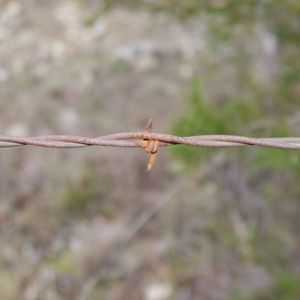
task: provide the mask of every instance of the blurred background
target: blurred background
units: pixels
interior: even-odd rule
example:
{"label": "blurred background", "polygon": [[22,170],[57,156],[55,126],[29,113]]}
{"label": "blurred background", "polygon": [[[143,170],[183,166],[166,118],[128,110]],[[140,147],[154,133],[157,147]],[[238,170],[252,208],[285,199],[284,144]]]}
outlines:
{"label": "blurred background", "polygon": [[[0,281],[1,299],[47,300],[73,299],[190,300],[255,300],[300,300],[300,152],[256,148],[211,150],[180,146],[168,149],[160,149],[158,160],[151,174],[146,171],[147,155],[140,149],[96,148],[61,150],[24,147],[0,150]],[[273,0],[248,1],[230,0],[133,0],[87,1],[81,0],[23,1],[2,1],[0,5],[0,134],[27,136],[47,134],[68,134],[94,136],[126,131],[143,130],[150,116],[154,122],[154,131],[182,135],[205,134],[236,134],[262,136],[300,136],[300,2],[296,0],[277,1]]]}

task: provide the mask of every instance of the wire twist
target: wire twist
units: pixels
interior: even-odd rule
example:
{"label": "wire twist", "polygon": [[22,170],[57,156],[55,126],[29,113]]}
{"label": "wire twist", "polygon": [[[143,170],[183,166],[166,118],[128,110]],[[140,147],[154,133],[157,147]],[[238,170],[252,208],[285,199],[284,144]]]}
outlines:
{"label": "wire twist", "polygon": [[232,135],[208,135],[188,136],[184,137],[166,134],[156,133],[152,133],[152,121],[150,118],[145,131],[119,133],[97,137],[74,136],[64,135],[49,135],[30,137],[24,137],[0,135],[0,148],[16,147],[28,145],[41,147],[56,148],[77,148],[91,146],[131,147],[141,148],[146,152],[150,154],[147,170],[151,170],[156,159],[159,147],[164,146],[168,146],[181,144],[186,145],[200,147],[222,147],[255,146],[283,149],[300,149],[300,137],[270,138],[257,138]]}

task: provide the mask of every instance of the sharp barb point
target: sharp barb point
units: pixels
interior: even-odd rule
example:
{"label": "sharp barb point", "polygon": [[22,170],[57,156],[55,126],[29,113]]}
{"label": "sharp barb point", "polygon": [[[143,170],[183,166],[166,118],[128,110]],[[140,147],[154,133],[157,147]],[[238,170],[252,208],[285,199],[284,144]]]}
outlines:
{"label": "sharp barb point", "polygon": [[151,131],[152,133],[152,124],[153,126],[152,118],[149,118],[146,128],[146,132],[150,133]]}

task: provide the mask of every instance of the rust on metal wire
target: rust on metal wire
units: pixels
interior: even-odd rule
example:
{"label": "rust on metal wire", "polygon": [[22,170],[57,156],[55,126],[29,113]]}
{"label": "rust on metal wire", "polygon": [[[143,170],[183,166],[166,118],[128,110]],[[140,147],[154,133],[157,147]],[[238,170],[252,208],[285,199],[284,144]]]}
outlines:
{"label": "rust on metal wire", "polygon": [[[142,142],[143,143],[142,146],[145,152],[150,153],[149,160],[147,167],[147,171],[150,171],[152,168],[155,162],[157,156],[159,145],[159,141],[154,139],[143,139]],[[152,133],[152,119],[149,119],[148,123],[146,127],[146,132],[148,133]]]}
{"label": "rust on metal wire", "polygon": [[176,145],[180,144],[199,147],[226,147],[249,146],[257,146],[284,149],[295,149],[300,150],[300,137],[268,138],[257,138],[232,135],[209,135],[187,136],[186,137],[157,133],[152,133],[152,121],[150,118],[145,131],[119,133],[97,137],[74,136],[64,135],[50,135],[30,137],[21,137],[0,135],[0,148],[5,148],[29,145],[34,146],[54,148],[75,148],[91,146],[131,147],[142,148],[145,152],[150,154],[148,163],[147,170],[151,170],[156,160],[159,147]]}

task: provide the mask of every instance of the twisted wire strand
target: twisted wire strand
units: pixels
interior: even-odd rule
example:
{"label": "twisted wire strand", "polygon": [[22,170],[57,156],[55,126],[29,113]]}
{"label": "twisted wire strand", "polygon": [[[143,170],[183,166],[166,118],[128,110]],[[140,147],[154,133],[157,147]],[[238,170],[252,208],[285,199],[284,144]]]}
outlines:
{"label": "twisted wire strand", "polygon": [[188,136],[184,137],[166,134],[147,132],[127,132],[95,137],[76,136],[66,135],[50,135],[30,137],[24,137],[0,135],[0,148],[14,147],[27,145],[52,148],[77,148],[91,146],[131,147],[143,147],[142,140],[154,140],[159,142],[159,146],[169,146],[179,144],[201,147],[226,147],[249,146],[258,146],[283,149],[300,149],[300,137],[276,138],[256,138],[243,136],[229,135],[208,135]]}

